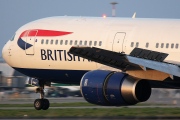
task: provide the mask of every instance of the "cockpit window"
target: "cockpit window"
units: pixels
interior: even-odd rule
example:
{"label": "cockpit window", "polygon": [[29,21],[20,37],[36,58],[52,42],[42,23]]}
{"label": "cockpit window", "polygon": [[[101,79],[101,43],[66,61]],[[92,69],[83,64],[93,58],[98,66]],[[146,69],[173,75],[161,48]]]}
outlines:
{"label": "cockpit window", "polygon": [[13,41],[15,36],[15,33],[11,38],[10,40]]}

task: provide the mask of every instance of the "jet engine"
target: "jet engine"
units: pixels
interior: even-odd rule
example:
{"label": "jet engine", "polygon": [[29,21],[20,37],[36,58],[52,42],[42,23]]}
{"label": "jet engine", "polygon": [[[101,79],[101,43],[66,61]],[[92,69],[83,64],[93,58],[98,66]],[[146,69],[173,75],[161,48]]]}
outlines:
{"label": "jet engine", "polygon": [[125,73],[119,72],[108,71],[102,70],[96,70],[88,72],[82,77],[80,86],[81,92],[86,101],[87,101],[94,104],[106,106],[120,106],[133,105],[139,102],[143,102],[149,99],[149,98],[151,94],[151,87],[148,81],[144,80],[138,80],[132,77]]}

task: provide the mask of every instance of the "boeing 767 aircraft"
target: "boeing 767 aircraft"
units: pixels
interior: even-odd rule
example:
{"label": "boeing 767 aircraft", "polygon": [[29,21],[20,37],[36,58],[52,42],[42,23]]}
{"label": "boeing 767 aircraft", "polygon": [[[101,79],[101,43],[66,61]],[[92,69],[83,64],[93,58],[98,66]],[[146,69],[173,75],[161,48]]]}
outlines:
{"label": "boeing 767 aircraft", "polygon": [[[14,69],[38,81],[39,86],[36,91],[40,93],[40,98],[34,101],[34,107],[38,110],[47,110],[49,107],[49,100],[44,98],[44,86],[46,85],[50,86],[52,82],[56,83],[75,84],[80,85],[80,89],[83,96],[88,102],[99,105],[112,106],[122,106],[131,105],[148,100],[151,94],[151,88],[168,88],[179,89],[180,87],[180,20],[172,19],[147,19],[111,18],[85,17],[73,17],[64,16],[60,17],[51,17],[38,20],[29,23],[19,28],[14,35],[5,45],[2,51],[3,58]],[[113,71],[100,69],[102,65],[104,65],[121,70],[122,71]]]}

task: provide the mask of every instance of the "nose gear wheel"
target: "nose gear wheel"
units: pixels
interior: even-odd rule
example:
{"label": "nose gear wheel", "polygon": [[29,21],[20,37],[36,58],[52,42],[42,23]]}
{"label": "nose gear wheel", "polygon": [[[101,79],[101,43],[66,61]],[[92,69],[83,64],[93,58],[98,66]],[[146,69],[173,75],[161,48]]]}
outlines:
{"label": "nose gear wheel", "polygon": [[39,86],[41,86],[36,89],[36,93],[40,93],[40,99],[36,99],[34,102],[34,108],[37,110],[42,110],[40,109],[45,110],[47,110],[49,108],[50,104],[48,99],[44,99],[44,82],[40,81],[39,82]]}
{"label": "nose gear wheel", "polygon": [[40,109],[44,110],[47,110],[49,108],[50,104],[48,99],[36,99],[34,102],[34,106],[36,110],[42,110]]}

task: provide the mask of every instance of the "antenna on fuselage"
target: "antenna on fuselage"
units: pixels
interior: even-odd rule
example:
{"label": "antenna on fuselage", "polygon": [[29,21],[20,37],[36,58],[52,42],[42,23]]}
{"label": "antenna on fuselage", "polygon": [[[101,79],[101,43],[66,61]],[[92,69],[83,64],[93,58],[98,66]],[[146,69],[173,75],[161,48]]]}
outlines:
{"label": "antenna on fuselage", "polygon": [[132,17],[133,19],[136,18],[136,13],[135,11]]}

